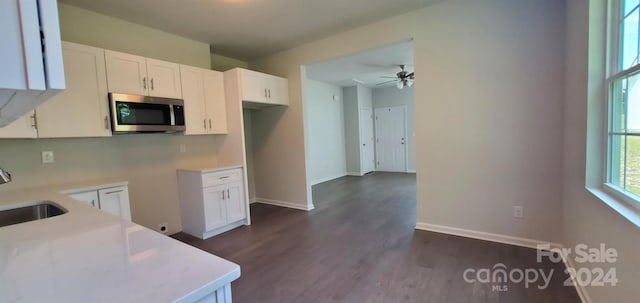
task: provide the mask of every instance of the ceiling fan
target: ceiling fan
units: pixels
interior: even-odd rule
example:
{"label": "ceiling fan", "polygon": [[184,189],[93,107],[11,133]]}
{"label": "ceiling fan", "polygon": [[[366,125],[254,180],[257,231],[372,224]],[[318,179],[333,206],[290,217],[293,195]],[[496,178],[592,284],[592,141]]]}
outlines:
{"label": "ceiling fan", "polygon": [[383,76],[380,78],[392,78],[395,80],[384,81],[386,82],[379,83],[375,86],[383,85],[388,83],[395,82],[398,89],[401,89],[405,87],[410,87],[413,85],[415,78],[415,74],[414,72],[408,73],[410,72],[405,71],[405,65],[398,65],[401,69],[401,71],[397,73],[395,77],[391,76]]}

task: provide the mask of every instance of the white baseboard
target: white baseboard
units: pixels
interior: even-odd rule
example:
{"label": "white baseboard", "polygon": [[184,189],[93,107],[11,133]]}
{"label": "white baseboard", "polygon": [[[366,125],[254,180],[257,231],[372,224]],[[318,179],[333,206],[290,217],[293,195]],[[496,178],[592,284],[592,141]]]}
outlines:
{"label": "white baseboard", "polygon": [[410,173],[417,173],[417,171],[415,170],[408,170],[405,172]]}
{"label": "white baseboard", "polygon": [[254,203],[261,203],[266,204],[283,207],[301,210],[309,211],[314,209],[314,205],[304,205],[288,202],[260,198],[256,198]]}
{"label": "white baseboard", "polygon": [[365,175],[360,172],[347,172],[346,175],[349,176],[362,176]]}
{"label": "white baseboard", "polygon": [[257,198],[251,198],[249,204],[257,203],[258,202]]}
{"label": "white baseboard", "polygon": [[562,248],[561,244],[538,240],[510,236],[506,235],[490,233],[472,230],[458,228],[426,223],[422,223],[418,222],[416,225],[416,229],[440,233],[453,235],[470,238],[512,245],[536,249],[540,245],[549,244],[553,248]]}
{"label": "white baseboard", "polygon": [[[575,281],[574,277],[572,277],[572,280],[574,284],[577,293],[582,303],[592,303],[592,301],[586,289]],[[563,260],[566,268],[576,268],[573,264],[570,258],[565,259],[564,257]]]}
{"label": "white baseboard", "polygon": [[311,186],[322,183],[332,180],[342,177],[346,176],[348,174],[345,172],[331,176],[327,177],[325,177],[315,180],[311,181]]}

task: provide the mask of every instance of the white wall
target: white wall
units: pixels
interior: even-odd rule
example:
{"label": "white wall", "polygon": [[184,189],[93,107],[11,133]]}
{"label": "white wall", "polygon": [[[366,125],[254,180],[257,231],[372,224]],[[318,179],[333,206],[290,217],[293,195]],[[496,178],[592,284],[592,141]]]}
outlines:
{"label": "white wall", "polygon": [[406,106],[407,114],[407,142],[408,155],[407,166],[408,171],[412,172],[416,172],[415,133],[415,116],[414,95],[414,91],[413,87],[406,87],[401,90],[394,86],[373,89],[372,95],[374,108],[400,106]]}
{"label": "white wall", "polygon": [[[587,158],[585,147],[596,148],[604,143],[600,140],[590,140],[594,138],[602,138],[602,133],[591,123],[601,119],[604,115],[602,106],[597,105],[587,113],[587,103],[601,104],[605,98],[603,85],[604,69],[604,13],[606,5],[604,0],[591,1],[569,0],[567,13],[566,70],[566,90],[564,114],[564,199],[563,226],[565,246],[572,248],[579,244],[585,244],[591,247],[597,247],[603,242],[607,247],[616,249],[619,255],[617,263],[611,265],[593,264],[574,264],[581,267],[602,267],[607,271],[610,266],[616,268],[617,276],[620,282],[616,287],[591,287],[587,289],[593,303],[622,302],[637,302],[640,295],[638,284],[640,280],[640,259],[637,254],[640,250],[640,230],[585,189],[585,179],[586,163],[593,162]],[[587,116],[594,118],[587,128]],[[589,14],[592,14],[592,24],[589,26]],[[599,166],[602,162],[596,161],[595,165]]]}
{"label": "white wall", "polygon": [[[309,188],[300,182],[286,182],[306,178],[305,126],[303,119],[303,78],[300,66],[414,38],[416,82],[415,88],[416,140],[417,194],[418,222],[555,242],[561,240],[560,226],[562,178],[562,150],[564,59],[564,2],[555,0],[523,1],[500,0],[484,1],[449,0],[418,10],[325,38],[256,61],[251,64],[260,70],[289,78],[291,105],[272,128],[269,155],[265,154],[263,168],[280,174],[261,183],[271,188],[274,194],[297,203],[308,200]],[[516,205],[524,206],[525,219],[513,219],[511,208]]]}
{"label": "white wall", "polygon": [[[345,134],[345,129],[342,88],[338,86],[333,85],[309,79],[305,88],[305,92],[307,103],[306,109],[308,120],[309,168],[310,183],[313,185],[337,178],[346,175]],[[333,99],[334,96],[338,96],[338,100]]]}

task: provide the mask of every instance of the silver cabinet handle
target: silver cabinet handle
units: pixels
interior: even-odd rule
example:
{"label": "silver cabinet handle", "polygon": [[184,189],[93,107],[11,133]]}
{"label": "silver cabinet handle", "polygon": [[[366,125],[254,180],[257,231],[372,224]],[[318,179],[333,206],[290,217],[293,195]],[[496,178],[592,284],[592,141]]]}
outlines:
{"label": "silver cabinet handle", "polygon": [[204,125],[204,129],[206,129],[207,128],[206,119],[203,119]]}
{"label": "silver cabinet handle", "polygon": [[105,116],[104,121],[104,125],[106,130],[109,130],[109,127],[108,116]]}
{"label": "silver cabinet handle", "polygon": [[223,176],[218,178],[222,180],[223,179],[227,179],[231,176]]}
{"label": "silver cabinet handle", "polygon": [[227,189],[227,198],[230,199],[230,191],[231,190]]}
{"label": "silver cabinet handle", "polygon": [[124,191],[125,190],[114,190],[116,191],[106,192],[105,195],[109,195],[117,193],[120,193]]}
{"label": "silver cabinet handle", "polygon": [[32,124],[31,127],[35,129],[39,128],[38,127],[37,122],[37,117],[35,112],[34,114],[30,116],[31,120],[32,120]]}
{"label": "silver cabinet handle", "polygon": [[268,98],[271,98],[271,93],[269,88],[268,91]]}
{"label": "silver cabinet handle", "polygon": [[212,129],[212,122],[210,118],[209,121],[209,129]]}
{"label": "silver cabinet handle", "polygon": [[151,88],[151,90],[154,90],[154,78],[151,78],[150,82]]}
{"label": "silver cabinet handle", "polygon": [[146,91],[147,87],[147,78],[145,77],[143,77],[143,82],[142,80],[143,85],[143,89],[145,89]]}
{"label": "silver cabinet handle", "polygon": [[225,199],[224,189],[222,192],[222,200],[226,200]]}
{"label": "silver cabinet handle", "polygon": [[267,89],[264,89],[264,92],[265,98],[268,98],[267,91]]}

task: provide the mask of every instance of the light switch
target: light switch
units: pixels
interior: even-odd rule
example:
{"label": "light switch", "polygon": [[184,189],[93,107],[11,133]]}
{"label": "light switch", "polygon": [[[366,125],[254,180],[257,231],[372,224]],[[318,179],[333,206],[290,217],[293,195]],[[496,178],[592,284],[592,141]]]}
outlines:
{"label": "light switch", "polygon": [[42,154],[42,162],[43,164],[54,163],[54,155],[53,151],[43,151]]}

